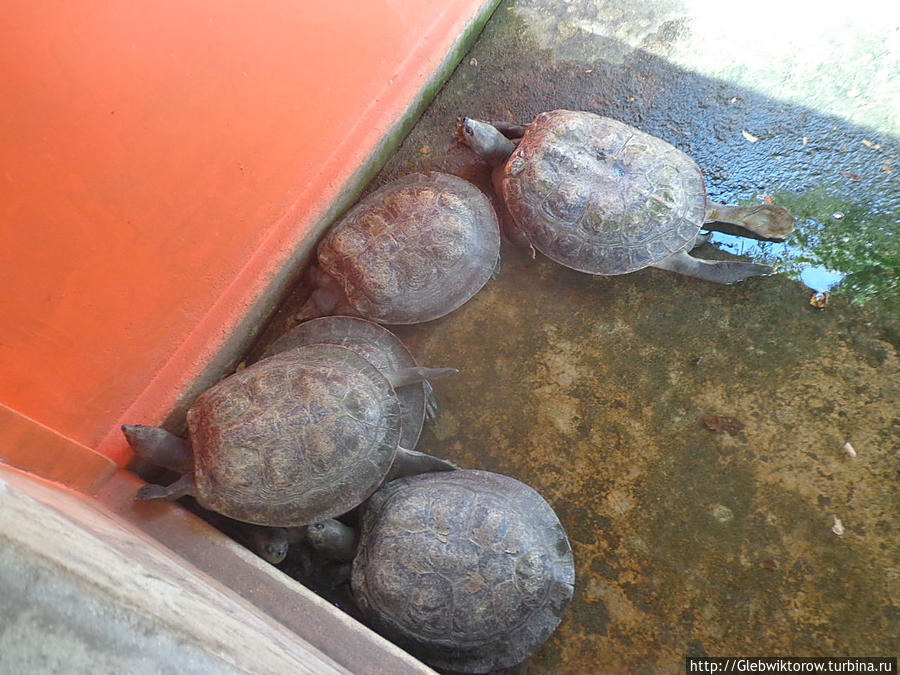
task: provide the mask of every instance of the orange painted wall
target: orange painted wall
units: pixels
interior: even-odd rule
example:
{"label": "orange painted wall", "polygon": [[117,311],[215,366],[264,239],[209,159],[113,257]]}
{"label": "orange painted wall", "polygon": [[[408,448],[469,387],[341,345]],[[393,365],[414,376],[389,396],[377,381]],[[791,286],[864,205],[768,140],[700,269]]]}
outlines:
{"label": "orange painted wall", "polygon": [[302,239],[417,96],[484,0],[194,0],[118,1],[14,0],[5,4],[0,38],[0,403],[12,414],[46,427],[61,437],[124,464],[130,455],[117,430],[122,421],[157,423],[212,356]]}

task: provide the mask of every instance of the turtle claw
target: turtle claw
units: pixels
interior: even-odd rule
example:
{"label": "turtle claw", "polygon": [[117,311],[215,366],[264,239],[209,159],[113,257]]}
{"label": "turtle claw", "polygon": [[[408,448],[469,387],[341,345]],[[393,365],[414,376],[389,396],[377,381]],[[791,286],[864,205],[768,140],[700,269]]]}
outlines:
{"label": "turtle claw", "polygon": [[429,421],[433,421],[436,417],[438,410],[438,406],[434,391],[432,386],[428,380],[424,380],[423,384],[425,391],[425,413],[426,417]]}
{"label": "turtle claw", "polygon": [[164,500],[168,496],[166,488],[162,486],[154,484],[148,484],[143,486],[137,491],[136,498],[138,500]]}
{"label": "turtle claw", "polygon": [[193,473],[185,474],[169,486],[164,486],[153,484],[146,484],[139,489],[136,494],[136,499],[143,501],[147,500],[166,501],[173,501],[185,496],[194,494],[195,483]]}

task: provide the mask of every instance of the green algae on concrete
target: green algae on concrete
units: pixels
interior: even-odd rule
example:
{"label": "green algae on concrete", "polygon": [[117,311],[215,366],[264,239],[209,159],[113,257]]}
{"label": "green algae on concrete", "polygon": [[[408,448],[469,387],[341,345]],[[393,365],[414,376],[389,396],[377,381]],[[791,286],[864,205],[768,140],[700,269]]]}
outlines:
{"label": "green algae on concrete", "polygon": [[804,266],[816,265],[838,272],[844,276],[834,291],[848,296],[855,304],[866,306],[900,324],[900,232],[900,184],[886,181],[887,193],[867,203],[840,197],[835,188],[822,188],[800,195],[788,193],[775,193],[772,198],[797,217],[800,224],[790,237],[789,247],[779,247],[776,253],[764,249],[758,260],[776,264],[780,270],[797,279]]}

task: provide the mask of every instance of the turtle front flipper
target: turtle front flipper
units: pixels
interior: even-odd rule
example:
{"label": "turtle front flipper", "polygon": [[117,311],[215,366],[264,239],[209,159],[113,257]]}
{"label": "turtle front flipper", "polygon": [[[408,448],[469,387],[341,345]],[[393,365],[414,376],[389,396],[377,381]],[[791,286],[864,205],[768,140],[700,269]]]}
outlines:
{"label": "turtle front flipper", "polygon": [[[723,223],[727,225],[733,225],[748,231],[757,237],[768,240],[783,240],[794,228],[795,218],[783,207],[768,204],[751,206],[729,206],[710,201],[708,201],[703,228],[716,230],[714,223]],[[722,230],[734,234],[732,229]]]}
{"label": "turtle front flipper", "polygon": [[141,487],[136,494],[136,499],[143,500],[173,501],[185,496],[191,495],[195,495],[195,483],[193,473],[186,473],[169,486],[164,486],[153,484],[148,484]]}
{"label": "turtle front flipper", "polygon": [[768,265],[736,261],[711,261],[694,258],[683,249],[651,265],[653,267],[695,277],[716,283],[729,285],[740,281],[746,278],[756,276],[768,276],[774,273],[774,268]]}
{"label": "turtle front flipper", "polygon": [[150,463],[180,473],[188,472],[193,470],[193,453],[189,442],[159,427],[128,424],[120,426],[129,444],[138,456]]}
{"label": "turtle front flipper", "polygon": [[514,141],[523,137],[529,126],[529,124],[518,124],[501,121],[492,121],[490,124],[499,131],[507,138]]}
{"label": "turtle front flipper", "polygon": [[385,483],[397,478],[425,473],[441,471],[452,471],[460,468],[455,463],[413,450],[398,447],[394,460],[385,478]]}

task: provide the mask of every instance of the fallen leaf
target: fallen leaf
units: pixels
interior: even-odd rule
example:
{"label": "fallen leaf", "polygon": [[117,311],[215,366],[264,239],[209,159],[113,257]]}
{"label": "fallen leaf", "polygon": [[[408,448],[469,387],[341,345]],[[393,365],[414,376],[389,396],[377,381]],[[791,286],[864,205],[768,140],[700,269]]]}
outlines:
{"label": "fallen leaf", "polygon": [[431,150],[429,146],[422,146],[418,151],[421,155],[426,155],[430,154]]}
{"label": "fallen leaf", "polygon": [[752,143],[758,142],[759,138],[751,134],[747,131],[746,130],[742,130],[742,134],[746,140]]}
{"label": "fallen leaf", "polygon": [[840,519],[836,515],[832,514],[833,524],[831,530],[835,535],[839,536],[843,536],[845,529]]}
{"label": "fallen leaf", "polygon": [[770,195],[765,195],[763,200],[765,205],[771,205],[773,202],[773,197]]}
{"label": "fallen leaf", "polygon": [[885,173],[889,175],[892,174],[892,170],[888,164],[884,164],[881,168]]}
{"label": "fallen leaf", "polygon": [[727,432],[734,437],[746,427],[741,421],[734,417],[719,416],[713,415],[706,415],[699,418],[700,423],[709,430],[715,433]]}
{"label": "fallen leaf", "polygon": [[810,299],[809,304],[814,307],[818,309],[824,309],[827,305],[829,300],[830,294],[827,292],[815,292]]}
{"label": "fallen leaf", "polygon": [[873,145],[870,141],[866,140],[862,140],[862,142],[866,147],[871,148],[873,147]]}
{"label": "fallen leaf", "polygon": [[802,144],[804,148],[808,143],[808,137],[804,136],[802,140]]}
{"label": "fallen leaf", "polygon": [[471,66],[477,66],[478,64],[477,59],[473,57],[470,61],[469,64]]}
{"label": "fallen leaf", "polygon": [[584,70],[584,73],[591,73],[592,71],[592,69],[588,69]]}
{"label": "fallen leaf", "polygon": [[840,175],[845,178],[852,180],[857,180],[861,178],[861,176],[857,174],[850,172],[840,172]]}

